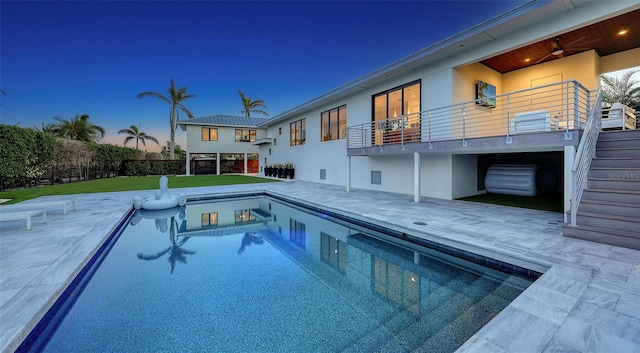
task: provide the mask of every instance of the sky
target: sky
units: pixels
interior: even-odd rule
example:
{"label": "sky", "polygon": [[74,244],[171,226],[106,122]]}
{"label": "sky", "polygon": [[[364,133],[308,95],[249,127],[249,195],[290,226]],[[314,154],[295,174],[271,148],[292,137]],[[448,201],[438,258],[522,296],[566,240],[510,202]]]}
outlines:
{"label": "sky", "polygon": [[[89,114],[91,123],[105,128],[106,136],[101,142],[123,145],[126,135],[117,134],[121,130],[137,124],[141,131],[157,138],[163,146],[169,139],[169,104],[152,97],[137,99],[138,92],[152,91],[166,95],[171,80],[197,97],[183,102],[196,117],[219,114],[242,116],[239,89],[252,99],[264,99],[270,118],[384,66],[528,2],[523,0],[495,1],[205,1],[4,1],[0,3],[0,87],[7,95],[0,95],[0,123],[30,128],[58,122],[53,118],[70,119],[76,115]],[[186,149],[185,132],[177,129],[175,142]],[[146,150],[158,151],[159,147],[148,141]]]}

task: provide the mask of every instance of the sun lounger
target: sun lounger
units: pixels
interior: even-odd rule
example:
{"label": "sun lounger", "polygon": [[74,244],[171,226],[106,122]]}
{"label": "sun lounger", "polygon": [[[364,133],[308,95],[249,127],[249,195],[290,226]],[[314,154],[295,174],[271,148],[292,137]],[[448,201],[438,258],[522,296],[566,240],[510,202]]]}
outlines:
{"label": "sun lounger", "polygon": [[32,225],[31,218],[38,215],[42,214],[43,219],[43,223],[47,223],[46,214],[46,210],[30,210],[28,211],[10,211],[8,212],[4,211],[0,211],[0,221],[26,220],[27,226],[27,230],[32,230]]}
{"label": "sun lounger", "polygon": [[49,209],[62,207],[64,215],[68,213],[68,205],[71,205],[71,209],[75,211],[76,209],[75,200],[71,199],[71,200],[52,201],[32,202],[22,203],[4,206],[0,206],[0,210],[15,211],[29,210],[40,209]]}

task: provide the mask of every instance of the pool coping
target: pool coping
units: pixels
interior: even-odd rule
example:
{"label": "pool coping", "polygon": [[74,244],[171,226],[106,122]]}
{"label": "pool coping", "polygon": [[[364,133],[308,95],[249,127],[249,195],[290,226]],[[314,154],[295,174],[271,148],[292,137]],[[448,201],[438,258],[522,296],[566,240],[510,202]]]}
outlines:
{"label": "pool coping", "polygon": [[[430,234],[434,240],[481,249],[496,255],[550,267],[547,271],[504,310],[463,345],[458,351],[481,352],[542,352],[563,351],[598,352],[606,347],[608,351],[640,351],[640,251],[615,247],[562,237],[562,215],[507,207],[422,198],[420,203],[410,202],[412,196],[357,189],[347,194],[343,187],[314,183],[295,181],[288,183],[247,184],[242,185],[175,189],[188,195],[198,195],[246,192],[260,192],[277,195],[332,211],[345,212],[372,222],[399,227],[424,239]],[[36,222],[33,230],[28,232],[15,225],[1,223],[0,252],[2,257],[0,323],[0,349],[4,352],[12,352],[80,269],[109,235],[112,228],[125,212],[115,213],[131,208],[131,196],[150,192],[129,192],[75,195],[83,225],[77,234],[65,234],[66,215],[51,214],[46,230]],[[48,264],[43,264],[41,250],[53,251],[50,247],[30,248],[30,244],[47,242],[37,237],[51,237],[69,247],[57,247],[58,256],[51,256]],[[513,222],[525,223],[532,238],[518,236],[518,228]],[[30,262],[20,261],[19,257],[38,259],[38,268],[34,269]],[[428,226],[413,224],[416,215],[425,219]],[[33,202],[62,199],[57,197],[38,198]],[[497,219],[491,212],[497,212],[503,220]],[[7,251],[15,252],[5,257]]]}

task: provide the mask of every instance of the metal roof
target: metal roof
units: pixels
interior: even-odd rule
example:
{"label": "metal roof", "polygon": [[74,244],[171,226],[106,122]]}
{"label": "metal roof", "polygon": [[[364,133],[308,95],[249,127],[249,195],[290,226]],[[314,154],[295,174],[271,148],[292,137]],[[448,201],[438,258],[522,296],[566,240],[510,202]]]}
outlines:
{"label": "metal roof", "polygon": [[255,118],[239,116],[223,115],[212,115],[208,116],[199,117],[192,119],[182,119],[177,122],[183,131],[186,129],[186,125],[200,125],[223,126],[246,127],[256,127],[267,120],[266,118]]}

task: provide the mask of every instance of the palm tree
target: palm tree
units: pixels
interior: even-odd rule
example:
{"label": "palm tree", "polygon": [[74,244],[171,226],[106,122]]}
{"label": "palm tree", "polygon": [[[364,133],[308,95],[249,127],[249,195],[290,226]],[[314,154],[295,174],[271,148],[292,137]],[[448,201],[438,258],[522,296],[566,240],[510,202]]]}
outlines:
{"label": "palm tree", "polygon": [[630,79],[635,73],[640,72],[640,70],[631,70],[626,72],[618,78],[613,76],[602,75],[601,78],[604,85],[603,90],[603,102],[611,104],[618,102],[637,110],[640,109],[640,86],[636,86],[640,81]]}
{"label": "palm tree", "polygon": [[247,117],[250,117],[251,112],[254,112],[263,114],[268,117],[268,113],[265,111],[258,108],[262,108],[267,109],[263,99],[259,99],[253,100],[249,97],[245,95],[242,91],[237,91],[241,99],[244,110],[240,111]]}
{"label": "palm tree", "polygon": [[193,114],[184,106],[182,102],[188,99],[197,97],[195,95],[186,93],[187,89],[186,87],[176,88],[173,78],[170,81],[170,86],[168,90],[168,96],[166,97],[159,93],[155,92],[143,92],[138,94],[137,98],[143,98],[148,96],[155,97],[170,104],[171,105],[170,116],[170,159],[174,159],[175,131],[177,126],[177,122],[179,118],[179,110],[182,110],[190,119],[194,118]]}
{"label": "palm tree", "polygon": [[63,119],[59,117],[55,117],[60,123],[52,127],[53,133],[57,136],[73,140],[77,140],[87,142],[96,142],[105,136],[105,129],[97,125],[93,125],[88,121],[90,117],[87,113],[80,115],[76,115],[69,120]]}
{"label": "palm tree", "polygon": [[122,129],[117,132],[120,134],[125,134],[130,135],[125,138],[124,143],[125,146],[131,140],[135,139],[136,145],[136,150],[138,150],[138,142],[140,141],[145,147],[147,139],[154,142],[159,145],[158,141],[155,137],[148,135],[144,132],[140,131],[138,126],[131,125],[129,129]]}

